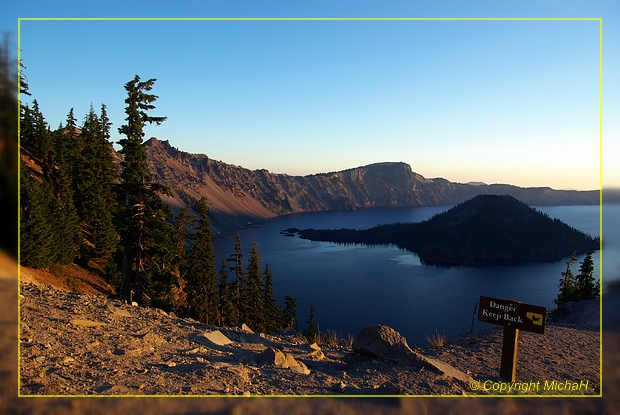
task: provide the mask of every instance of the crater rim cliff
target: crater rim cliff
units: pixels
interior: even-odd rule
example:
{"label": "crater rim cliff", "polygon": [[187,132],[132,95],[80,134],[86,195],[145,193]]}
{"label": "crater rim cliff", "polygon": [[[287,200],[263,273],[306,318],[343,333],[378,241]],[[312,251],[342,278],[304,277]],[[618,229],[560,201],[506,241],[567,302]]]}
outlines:
{"label": "crater rim cliff", "polygon": [[556,205],[593,205],[599,203],[600,191],[555,190],[548,187],[524,188],[506,184],[465,184],[453,182],[443,178],[426,178],[414,171],[410,165],[404,162],[379,162],[339,171],[301,176],[272,173],[265,169],[252,170],[212,159],[208,155],[188,153],[173,147],[168,140],[160,140],[152,136],[144,145],[148,155],[147,161],[153,180],[170,187],[173,193],[172,197],[162,196],[163,201],[176,209],[193,204],[204,196],[208,201],[213,229],[217,232],[234,230],[252,223],[264,221],[279,216],[296,213],[338,210],[353,210],[376,207],[405,207],[451,205],[461,203],[480,194],[493,194],[510,195],[531,206]]}

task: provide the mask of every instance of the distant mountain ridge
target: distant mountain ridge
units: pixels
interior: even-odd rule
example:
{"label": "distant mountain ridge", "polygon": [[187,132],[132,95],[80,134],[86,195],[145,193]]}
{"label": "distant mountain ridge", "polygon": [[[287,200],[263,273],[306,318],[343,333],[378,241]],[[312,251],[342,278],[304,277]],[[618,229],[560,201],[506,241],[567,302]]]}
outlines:
{"label": "distant mountain ridge", "polygon": [[203,154],[192,154],[178,150],[167,141],[152,138],[144,143],[147,152],[149,169],[154,180],[170,187],[174,197],[165,197],[164,201],[177,208],[194,203],[202,197],[208,199],[214,230],[229,230],[244,226],[248,223],[293,213],[334,210],[351,210],[372,207],[432,206],[458,204],[479,194],[495,194],[510,195],[529,205],[599,204],[599,191],[554,190],[550,188],[522,188],[510,185],[498,184],[488,185],[476,183],[476,185],[454,183],[441,178],[428,179],[414,172],[408,164],[401,162],[383,162],[336,172],[299,176],[271,173],[264,169],[252,170],[214,160]]}

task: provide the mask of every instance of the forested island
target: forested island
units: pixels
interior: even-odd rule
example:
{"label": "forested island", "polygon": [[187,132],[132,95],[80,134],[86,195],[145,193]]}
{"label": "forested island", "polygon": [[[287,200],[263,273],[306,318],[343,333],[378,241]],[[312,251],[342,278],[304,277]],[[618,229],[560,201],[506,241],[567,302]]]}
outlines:
{"label": "forested island", "polygon": [[598,250],[600,246],[599,238],[584,233],[523,203],[511,196],[505,195],[479,195],[423,222],[386,224],[363,230],[344,229],[334,230],[305,229],[297,232],[301,238],[316,241],[372,245],[391,244],[417,254],[424,264],[437,265],[476,266],[503,265],[531,261],[557,261],[574,253],[579,254]]}

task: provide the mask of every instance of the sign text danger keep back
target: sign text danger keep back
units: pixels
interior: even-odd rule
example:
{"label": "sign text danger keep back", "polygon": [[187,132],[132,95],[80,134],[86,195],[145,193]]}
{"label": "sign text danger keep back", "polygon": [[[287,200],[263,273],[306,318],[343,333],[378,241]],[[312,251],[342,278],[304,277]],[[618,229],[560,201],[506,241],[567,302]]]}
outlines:
{"label": "sign text danger keep back", "polygon": [[478,320],[489,323],[537,333],[544,334],[546,308],[538,306],[520,303],[516,301],[504,300],[481,296],[478,316]]}

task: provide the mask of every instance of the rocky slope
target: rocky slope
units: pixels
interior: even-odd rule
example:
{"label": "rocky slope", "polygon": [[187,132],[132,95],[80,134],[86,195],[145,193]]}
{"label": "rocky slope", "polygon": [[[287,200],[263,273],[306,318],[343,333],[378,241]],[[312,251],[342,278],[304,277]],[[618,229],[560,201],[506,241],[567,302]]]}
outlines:
{"label": "rocky slope", "polygon": [[[395,415],[417,413],[439,414],[470,413],[507,415],[514,414],[559,414],[564,415],[590,413],[615,414],[620,406],[620,373],[618,369],[620,352],[620,322],[616,312],[620,303],[620,288],[608,293],[603,300],[603,349],[602,386],[603,398],[587,399],[568,397],[563,399],[538,397],[534,399],[503,397],[478,399],[464,398],[379,398],[337,399],[338,394],[322,398],[269,399],[263,398],[216,398],[171,399],[164,397],[117,398],[93,399],[89,397],[79,398],[66,396],[26,398],[20,392],[18,381],[18,296],[17,264],[6,264],[0,251],[0,330],[3,334],[0,338],[0,413],[37,415],[64,414],[87,414],[100,415],[114,413],[139,413],[147,415],[188,415],[207,413],[216,415],[282,413],[293,413],[303,415],[336,413],[345,415],[362,414]],[[485,332],[475,332],[476,336],[468,339],[464,338],[451,341],[445,348],[444,358],[449,362],[449,356],[459,357],[460,350],[467,345],[467,351],[460,358],[461,362],[476,363],[477,357],[497,360],[497,355],[489,355],[489,346],[497,347],[496,339],[490,336],[485,337]],[[558,343],[555,335],[552,344],[558,347],[553,353],[546,348],[550,362],[544,365],[535,363],[531,366],[540,371],[555,366],[569,354],[566,349],[575,350],[571,342]],[[537,345],[529,346],[530,339],[521,338],[529,343],[527,347],[520,346],[520,353],[537,353]],[[497,370],[491,361],[485,363],[489,371]],[[568,327],[564,338],[570,340],[570,334],[575,332]],[[474,355],[476,340],[482,345]],[[525,368],[520,361],[518,375]],[[542,336],[532,336],[540,341]]]}
{"label": "rocky slope", "polygon": [[[156,309],[132,306],[97,295],[58,290],[46,285],[38,285],[24,280],[21,285],[20,368],[20,394],[25,395],[270,395],[481,395],[498,394],[489,387],[496,382],[501,352],[501,329],[476,332],[450,342],[438,349],[409,349],[404,338],[391,329],[379,326],[386,334],[383,343],[362,331],[351,347],[310,345],[295,332],[280,332],[273,334],[253,333],[246,327],[212,327],[187,319],[178,318]],[[587,329],[549,326],[545,336],[523,333],[520,342],[518,381],[587,382],[580,391],[537,388],[519,391],[515,394],[539,395],[596,394],[600,392],[599,365],[599,334],[597,326]]]}
{"label": "rocky slope", "polygon": [[598,204],[599,200],[599,191],[586,192],[555,190],[548,188],[521,188],[503,184],[485,185],[474,185],[454,183],[444,179],[428,179],[412,171],[411,167],[404,163],[379,163],[338,172],[301,176],[271,173],[266,170],[251,170],[214,160],[203,154],[190,154],[174,148],[169,142],[152,138],[145,143],[150,171],[155,180],[172,188],[175,197],[164,200],[175,207],[191,204],[202,197],[206,197],[210,205],[213,226],[216,230],[233,229],[254,221],[292,213],[331,210],[350,210],[371,207],[408,206],[428,206],[460,203],[479,194],[509,194],[530,205]]}

